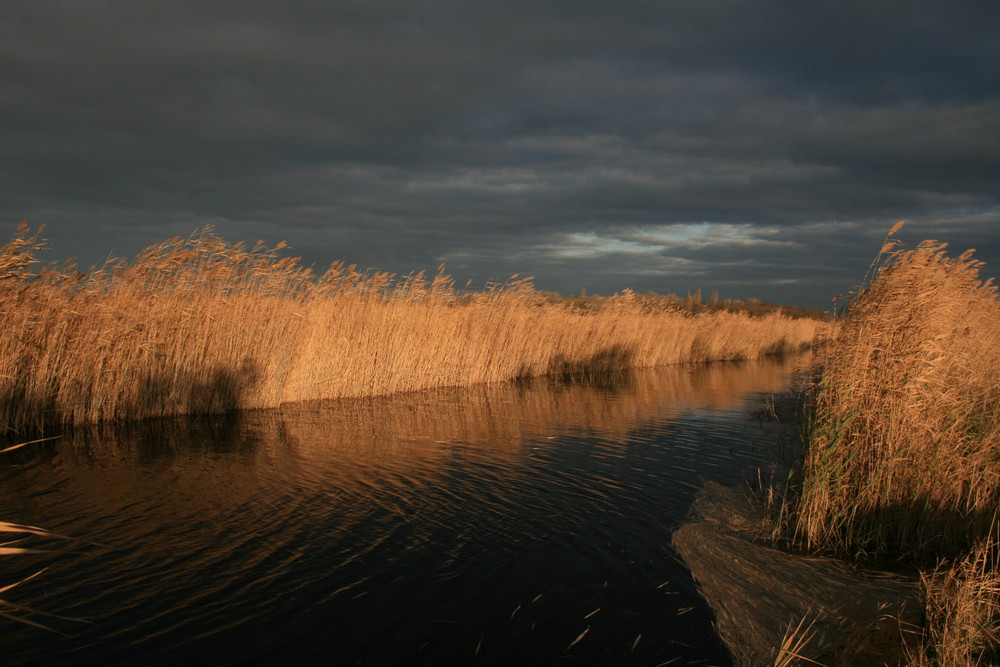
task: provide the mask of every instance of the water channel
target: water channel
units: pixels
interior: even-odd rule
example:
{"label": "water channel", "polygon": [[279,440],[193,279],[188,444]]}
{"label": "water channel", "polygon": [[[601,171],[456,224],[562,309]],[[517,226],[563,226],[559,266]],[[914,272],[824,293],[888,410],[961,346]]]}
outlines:
{"label": "water channel", "polygon": [[501,385],[431,391],[384,398],[298,404],[273,410],[79,430],[0,456],[0,520],[40,526],[77,540],[32,541],[54,552],[0,557],[0,588],[46,567],[39,576],[3,594],[2,598],[89,623],[34,617],[64,634],[48,632],[0,618],[0,660],[9,665],[330,664],[405,665],[730,664],[727,652],[712,630],[712,615],[669,545],[672,529],[683,519],[704,479],[743,484],[777,458],[776,434],[754,415],[766,397],[787,388],[796,359],[640,371],[596,378],[544,378]]}

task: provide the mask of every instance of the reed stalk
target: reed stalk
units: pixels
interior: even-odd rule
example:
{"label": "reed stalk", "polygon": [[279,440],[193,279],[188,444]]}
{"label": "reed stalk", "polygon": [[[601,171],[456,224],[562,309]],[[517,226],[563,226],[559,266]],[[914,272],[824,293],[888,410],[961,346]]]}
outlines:
{"label": "reed stalk", "polygon": [[971,667],[979,665],[994,665],[1000,663],[1000,573],[997,569],[997,534],[995,530],[966,555],[922,574],[922,582],[925,592],[926,637],[918,652],[909,658],[911,667]]}

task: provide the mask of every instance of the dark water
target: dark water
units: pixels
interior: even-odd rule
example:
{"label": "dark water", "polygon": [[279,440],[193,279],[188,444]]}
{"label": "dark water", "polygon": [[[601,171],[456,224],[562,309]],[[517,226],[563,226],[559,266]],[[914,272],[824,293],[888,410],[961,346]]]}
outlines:
{"label": "dark water", "polygon": [[66,616],[86,617],[92,624],[32,616],[66,634],[49,633],[0,618],[0,664],[325,664],[336,665],[489,664],[729,664],[728,655],[712,630],[712,616],[669,546],[672,527],[682,520],[704,478],[739,484],[776,457],[774,438],[752,415],[763,395],[786,387],[793,361],[660,370],[569,382],[545,379],[510,385],[419,393],[393,398],[298,405],[277,410],[68,433],[56,441],[23,448],[0,458],[0,519],[42,526],[80,541],[32,543],[58,549],[57,553],[0,557],[0,588],[46,566],[43,574],[0,597]]}

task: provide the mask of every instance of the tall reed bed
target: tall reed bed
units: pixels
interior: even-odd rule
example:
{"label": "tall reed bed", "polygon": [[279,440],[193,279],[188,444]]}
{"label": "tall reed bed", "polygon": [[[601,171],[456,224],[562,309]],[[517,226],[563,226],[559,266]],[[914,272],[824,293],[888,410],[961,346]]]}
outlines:
{"label": "tall reed bed", "polygon": [[928,240],[914,250],[902,251],[892,237],[894,226],[873,268],[874,276],[856,295],[825,358],[813,398],[795,531],[805,546],[851,557],[892,559],[927,568],[922,576],[926,596],[927,634],[921,655],[911,656],[913,665],[975,665],[1000,660],[1000,577],[998,567],[998,511],[1000,507],[1000,305],[994,284],[980,278],[981,264],[968,251],[954,258],[946,254],[946,244]]}
{"label": "tall reed bed", "polygon": [[130,261],[115,260],[84,274],[69,268],[34,269],[43,241],[23,224],[0,252],[0,424],[6,431],[39,431],[46,426],[275,406],[301,400],[389,394],[435,387],[504,381],[519,377],[730,359],[749,359],[810,344],[823,323],[775,314],[757,318],[729,313],[689,316],[669,308],[652,308],[628,292],[607,300],[600,308],[589,312],[552,302],[522,279],[474,292],[458,291],[445,273],[399,277],[336,263],[319,276],[273,248],[228,243],[206,229],[188,238],[174,238],[151,247]]}
{"label": "tall reed bed", "polygon": [[826,548],[850,555],[883,555],[932,558],[962,553],[987,534],[1000,502],[1000,308],[992,282],[979,280],[980,264],[969,251],[957,257],[948,257],[943,243],[928,240],[912,251],[899,251],[890,238],[883,251],[877,274],[851,304],[833,345],[829,347],[815,399],[797,531],[808,546]]}

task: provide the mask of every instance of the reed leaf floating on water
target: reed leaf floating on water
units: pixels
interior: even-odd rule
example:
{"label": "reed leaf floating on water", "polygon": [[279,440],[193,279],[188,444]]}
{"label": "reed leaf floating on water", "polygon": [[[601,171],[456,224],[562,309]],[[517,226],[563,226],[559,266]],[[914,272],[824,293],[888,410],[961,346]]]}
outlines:
{"label": "reed leaf floating on water", "polygon": [[[26,605],[0,598],[0,618],[17,622],[48,631],[60,632],[35,620],[34,617],[38,617],[79,622],[85,619],[67,617],[39,610]],[[17,524],[0,520],[0,533],[23,534],[45,538],[70,539],[37,527]],[[0,543],[0,556],[6,556],[43,553],[47,550],[24,547],[9,546],[18,543],[22,540]],[[40,571],[11,584],[0,587],[0,596],[40,575],[44,570]],[[16,448],[12,447],[7,450]]]}

